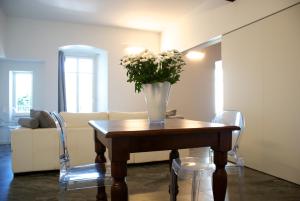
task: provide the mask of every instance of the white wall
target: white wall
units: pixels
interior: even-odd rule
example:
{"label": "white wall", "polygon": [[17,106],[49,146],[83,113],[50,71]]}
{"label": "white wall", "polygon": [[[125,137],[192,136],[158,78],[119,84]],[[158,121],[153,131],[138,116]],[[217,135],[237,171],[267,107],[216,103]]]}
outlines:
{"label": "white wall", "polygon": [[206,12],[198,12],[195,10],[180,20],[172,24],[163,31],[162,36],[161,49],[170,49],[175,48],[181,50],[185,50],[196,46],[216,37],[240,27],[244,25],[266,16],[289,6],[300,1],[298,0],[238,0],[236,1]]}
{"label": "white wall", "polygon": [[3,57],[5,57],[4,46],[4,33],[6,20],[6,16],[1,9],[0,7],[0,58]]}
{"label": "white wall", "polygon": [[[300,184],[300,174],[299,145],[300,139],[299,120],[300,96],[298,86],[300,86],[299,56],[299,24],[300,14],[299,5],[288,10],[257,22],[255,21],[300,2],[296,0],[239,0],[205,13],[193,12],[181,20],[168,27],[162,34],[161,49],[175,48],[185,50],[203,43],[215,37],[228,33],[222,40],[222,57],[224,70],[225,98],[224,107],[228,109],[240,109],[246,115],[246,132],[241,141],[241,153],[248,166],[290,181]],[[248,26],[242,27],[252,22],[255,22]],[[241,27],[238,31],[232,31]]]}
{"label": "white wall", "polygon": [[224,104],[225,108],[235,108],[244,112],[246,121],[246,131],[241,140],[241,154],[245,159],[246,165],[248,166],[290,181],[300,184],[300,148],[299,144],[300,140],[300,129],[299,125],[300,117],[300,50],[299,52],[300,42],[299,38],[300,34],[300,3],[298,5],[224,36],[222,43],[222,54],[224,70]]}
{"label": "white wall", "polygon": [[210,121],[214,114],[214,73],[215,61],[220,60],[221,58],[221,47],[220,43],[206,48],[196,47],[191,50],[196,51],[201,51],[205,53],[205,57],[201,60],[189,60],[184,57],[186,62],[186,66],[184,66],[184,71],[183,71],[179,82],[173,85],[172,86],[170,95],[169,108],[178,110],[178,114],[183,116],[188,119],[200,120],[205,121]]}
{"label": "white wall", "polygon": [[108,86],[109,110],[130,111],[138,111],[145,110],[145,104],[142,94],[137,95],[134,91],[134,86],[126,82],[127,79],[125,70],[119,64],[121,58],[124,54],[124,48],[128,45],[139,45],[150,49],[157,52],[160,48],[160,33],[101,26],[85,25],[59,22],[34,20],[7,17],[6,56],[10,58],[35,59],[42,60],[45,64],[41,71],[41,81],[39,84],[42,99],[39,105],[42,108],[49,110],[57,110],[57,53],[59,47],[67,45],[74,45],[78,44],[87,45],[106,50],[108,53],[108,76]]}

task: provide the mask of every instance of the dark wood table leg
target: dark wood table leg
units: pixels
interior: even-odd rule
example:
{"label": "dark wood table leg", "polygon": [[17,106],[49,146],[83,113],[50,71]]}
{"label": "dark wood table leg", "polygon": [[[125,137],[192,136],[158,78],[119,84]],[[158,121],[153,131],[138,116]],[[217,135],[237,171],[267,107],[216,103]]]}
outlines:
{"label": "dark wood table leg", "polygon": [[111,167],[112,175],[113,179],[113,183],[111,187],[111,201],[128,201],[128,191],[127,184],[125,180],[125,178],[127,175],[127,165],[126,161],[124,162],[113,162],[112,160]]}
{"label": "dark wood table leg", "polygon": [[[94,134],[95,150],[96,154],[95,163],[100,163],[101,165],[101,171],[105,172],[106,171],[105,166],[106,160],[105,155],[106,147],[98,140],[97,136],[97,132],[95,131],[94,130]],[[107,201],[107,195],[105,189],[105,184],[103,183],[99,184],[98,185],[96,199],[98,201]]]}
{"label": "dark wood table leg", "polygon": [[100,186],[97,188],[97,192],[96,199],[98,201],[107,201],[107,196],[105,188],[105,186]]}
{"label": "dark wood table leg", "polygon": [[213,182],[212,180],[213,191],[214,201],[223,201],[225,200],[227,184],[227,174],[225,168],[226,163],[227,165],[227,152],[219,151],[214,151],[214,162],[216,166],[216,169],[214,173],[213,174]]}
{"label": "dark wood table leg", "polygon": [[169,160],[170,176],[170,182],[169,189],[170,197],[170,201],[176,201],[176,197],[179,191],[178,189],[177,176],[173,170],[172,167],[172,163],[173,159],[179,158],[179,154],[178,150],[172,150],[169,155]]}
{"label": "dark wood table leg", "polygon": [[97,137],[97,133],[98,132],[94,131],[94,135],[95,149],[96,154],[95,163],[106,163],[105,153],[106,149],[106,147],[101,143]]}

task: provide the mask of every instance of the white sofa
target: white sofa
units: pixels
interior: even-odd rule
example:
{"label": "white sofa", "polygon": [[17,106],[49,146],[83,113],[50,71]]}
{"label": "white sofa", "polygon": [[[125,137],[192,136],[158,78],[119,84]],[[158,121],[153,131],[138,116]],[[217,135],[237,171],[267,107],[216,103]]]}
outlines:
{"label": "white sofa", "polygon": [[[51,170],[55,170],[59,169],[59,137],[56,128],[43,128],[33,129],[20,127],[20,128],[13,130],[11,134],[12,160],[13,173]],[[111,120],[134,119],[143,119],[147,118],[147,112],[111,112],[81,113],[72,113],[62,112],[61,114],[64,119],[66,124],[67,142],[68,149],[71,161],[71,165],[77,165],[85,163],[93,163],[96,155],[94,149],[94,138],[93,129],[88,124],[88,120]],[[134,153],[130,155],[129,163],[139,163],[156,161],[167,160],[169,156],[169,151],[159,151],[153,152]],[[187,149],[180,150],[180,156],[188,156],[189,152]]]}

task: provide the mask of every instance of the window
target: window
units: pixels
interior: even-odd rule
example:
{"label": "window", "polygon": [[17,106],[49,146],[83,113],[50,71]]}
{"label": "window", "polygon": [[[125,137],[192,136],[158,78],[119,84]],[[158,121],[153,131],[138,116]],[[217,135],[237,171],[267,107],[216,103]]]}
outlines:
{"label": "window", "polygon": [[222,111],[223,111],[223,78],[223,74],[222,61],[216,61],[215,64],[215,112],[216,114]]}
{"label": "window", "polygon": [[14,116],[29,114],[31,107],[32,109],[33,97],[32,91],[33,87],[33,72],[31,71],[10,71],[11,91],[11,105],[13,109]]}
{"label": "window", "polygon": [[94,111],[94,107],[93,103],[94,97],[94,85],[95,79],[94,81],[95,70],[94,57],[82,57],[66,56],[65,65],[65,76],[66,92],[66,96],[67,112],[90,112]]}

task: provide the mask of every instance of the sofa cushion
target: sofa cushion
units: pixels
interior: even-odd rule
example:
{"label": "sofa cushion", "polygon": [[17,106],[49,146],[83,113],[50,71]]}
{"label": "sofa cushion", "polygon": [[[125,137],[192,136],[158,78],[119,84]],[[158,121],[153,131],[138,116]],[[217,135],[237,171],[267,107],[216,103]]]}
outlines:
{"label": "sofa cushion", "polygon": [[18,123],[19,125],[23,127],[30,128],[34,129],[39,127],[39,120],[35,118],[19,118]]}
{"label": "sofa cushion", "polygon": [[135,119],[147,119],[148,117],[147,112],[109,112],[109,120],[118,120]]}
{"label": "sofa cushion", "polygon": [[37,110],[31,109],[30,112],[30,116],[31,118],[35,118],[38,119],[39,123],[39,127],[42,128],[55,128],[56,126],[56,125],[49,112],[47,111],[41,110]]}
{"label": "sofa cushion", "polygon": [[80,128],[87,127],[91,127],[88,125],[88,121],[93,120],[108,120],[108,114],[105,112],[100,112],[82,113],[77,113],[65,112],[61,112],[60,114],[63,118],[65,122],[65,126],[67,127]]}

